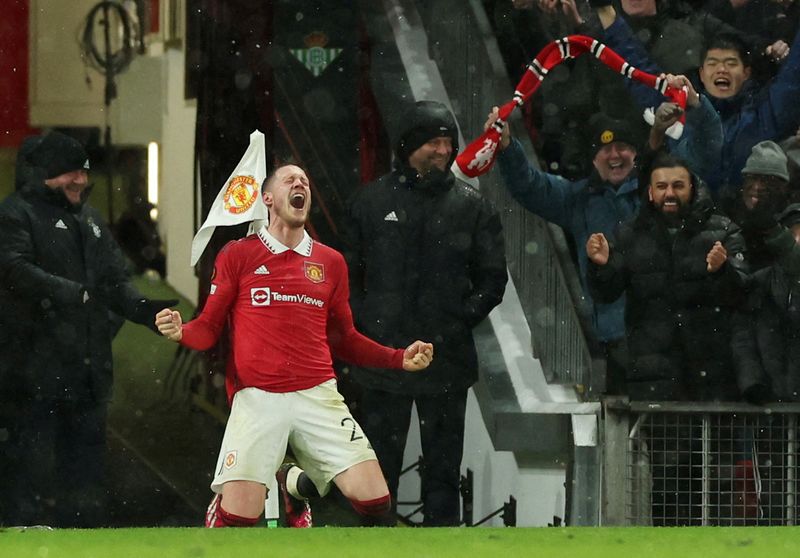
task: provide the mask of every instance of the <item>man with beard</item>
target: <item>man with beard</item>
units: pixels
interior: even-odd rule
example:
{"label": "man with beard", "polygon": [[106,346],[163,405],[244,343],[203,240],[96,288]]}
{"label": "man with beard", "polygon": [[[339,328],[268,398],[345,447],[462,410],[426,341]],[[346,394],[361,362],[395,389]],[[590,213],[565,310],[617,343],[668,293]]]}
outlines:
{"label": "man with beard", "polygon": [[743,296],[746,275],[743,239],[738,228],[731,220],[716,212],[706,192],[684,162],[667,154],[658,154],[643,177],[649,202],[640,209],[639,215],[621,226],[611,246],[603,233],[592,234],[586,243],[586,253],[589,259],[588,279],[590,290],[597,301],[613,301],[625,292],[627,301],[625,323],[631,362],[626,383],[629,397],[636,400],[682,400],[689,394],[696,400],[733,400],[737,398],[736,380],[733,373],[731,349],[731,315]]}
{"label": "man with beard", "polygon": [[478,362],[472,331],[502,299],[507,277],[501,222],[496,212],[476,189],[456,179],[450,169],[458,149],[458,132],[453,114],[441,103],[421,100],[406,110],[395,150],[395,170],[357,192],[349,207],[351,242],[347,253],[351,274],[351,302],[358,327],[380,342],[395,345],[420,337],[436,341],[436,360],[422,374],[402,375],[390,370],[354,368],[350,375],[364,389],[357,408],[365,431],[373,444],[395,502],[410,423],[412,405],[416,405],[424,463],[421,474],[424,526],[456,526],[461,522],[459,485],[468,390],[478,377]]}
{"label": "man with beard", "polygon": [[[312,527],[306,498],[325,494],[333,482],[348,499],[364,525],[389,525],[392,521],[389,492],[372,447],[338,393],[331,356],[356,364],[387,368],[399,376],[426,368],[433,357],[433,345],[419,341],[408,342],[406,349],[393,349],[370,340],[354,328],[350,309],[347,267],[341,253],[311,239],[305,229],[311,205],[311,190],[306,172],[294,164],[282,164],[262,183],[262,198],[269,211],[269,222],[255,234],[227,244],[217,256],[208,299],[199,317],[184,324],[179,313],[165,308],[156,315],[156,326],[166,338],[195,350],[207,350],[215,344],[227,323],[231,334],[231,359],[227,368],[226,384],[231,410],[211,487],[215,494],[206,514],[206,528],[253,526],[263,512],[268,483],[277,472],[289,527]],[[289,444],[300,466],[280,467]],[[403,309],[413,316],[413,307]]]}

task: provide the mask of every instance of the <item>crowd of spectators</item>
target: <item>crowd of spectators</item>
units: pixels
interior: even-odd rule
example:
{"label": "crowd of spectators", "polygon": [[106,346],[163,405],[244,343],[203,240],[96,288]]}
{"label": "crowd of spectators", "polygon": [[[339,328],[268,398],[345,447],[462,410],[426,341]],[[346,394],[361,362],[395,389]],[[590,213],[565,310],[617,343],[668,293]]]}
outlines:
{"label": "crowd of spectators", "polygon": [[[527,124],[540,160],[537,165],[527,161],[517,141],[504,136],[498,163],[507,188],[526,209],[562,227],[573,239],[583,287],[592,302],[594,334],[605,348],[611,373],[609,390],[646,400],[745,400],[755,404],[799,400],[797,358],[800,348],[800,309],[797,305],[800,240],[798,164],[800,64],[798,3],[788,0],[497,0],[488,3],[511,81],[516,84],[531,59],[551,40],[572,34],[590,35],[614,50],[634,67],[666,78],[690,92],[683,139],[664,141],[663,124],[683,115],[681,108],[669,105],[659,93],[613,72],[591,55],[564,62],[548,74],[528,113]],[[652,130],[641,115],[649,107],[657,116]]]}
{"label": "crowd of spectators", "polygon": [[[605,349],[609,373],[608,391],[634,400],[746,401],[757,405],[800,400],[800,14],[795,0],[487,0],[513,86],[526,70],[526,64],[552,39],[572,34],[592,35],[639,69],[661,76],[688,94],[685,108],[610,70],[590,55],[559,64],[548,76],[525,116],[541,161],[532,163],[506,127],[501,139],[498,167],[508,190],[525,209],[562,227],[571,238],[586,298],[592,302],[592,333]],[[375,445],[375,454],[328,381],[334,378],[327,346],[309,364],[308,385],[261,382],[255,371],[245,387],[282,394],[326,386],[337,403],[334,425],[353,424],[350,442],[361,441],[333,473],[318,471],[320,482],[335,479],[366,524],[391,524],[412,402],[417,404],[424,452],[429,455],[424,473],[425,525],[459,525],[459,481],[468,387],[478,378],[471,330],[501,300],[506,280],[503,243],[498,215],[448,171],[458,149],[455,120],[444,106],[423,102],[404,120],[409,126],[398,143],[396,169],[361,194],[350,207],[351,226],[359,228],[351,249],[352,283],[344,291],[323,291],[340,302],[329,319],[340,319],[346,338],[373,350],[359,365],[387,365],[380,371],[355,369],[352,374],[364,389],[364,430]],[[235,292],[224,290],[224,266],[212,289],[222,306],[209,305],[214,325],[206,340],[169,309],[176,301],[149,301],[132,286],[121,252],[99,215],[87,205],[89,156],[76,140],[54,132],[23,143],[18,164],[19,190],[0,205],[0,298],[8,310],[0,331],[0,413],[13,416],[5,465],[12,520],[70,527],[102,524],[106,499],[103,479],[107,406],[111,395],[111,340],[121,317],[158,329],[172,340],[199,350],[217,341]],[[288,251],[295,259],[311,255],[312,241],[303,230],[310,206],[308,179],[303,170],[290,164],[278,168],[287,181],[266,181],[262,194],[272,213],[271,230],[289,244],[282,244],[266,229],[250,239],[266,265],[238,274],[258,282],[237,312],[271,304],[263,276],[280,277],[277,256]],[[267,468],[259,469],[256,485],[231,484],[223,509],[221,495],[212,501],[208,525],[253,525],[262,511],[267,485],[284,454],[287,437]],[[144,203],[119,224],[118,233],[142,259],[133,262],[139,268],[165,269],[147,206]],[[325,251],[325,264],[306,262],[291,269],[304,288],[324,283],[325,268],[344,270],[342,257]],[[222,493],[222,484],[251,482],[227,472],[237,465],[237,449],[224,441],[213,490]],[[349,315],[348,288],[353,288],[354,313],[361,327],[387,346],[377,349],[356,335]],[[397,377],[396,369],[416,372],[428,366],[431,346],[411,340],[429,336],[437,345],[437,360],[427,375]],[[753,463],[745,452],[736,452],[737,478],[752,482]],[[366,489],[351,492],[347,471],[369,461],[371,469],[356,476]],[[679,119],[685,120],[681,138],[667,138],[667,132]],[[327,310],[313,314],[324,342]],[[733,437],[738,446],[753,445],[750,429]],[[269,380],[279,382],[286,356]],[[298,500],[307,497],[297,486],[288,491]],[[275,189],[295,190],[290,202]],[[248,348],[233,355],[261,354]],[[652,125],[641,115],[652,109]],[[495,107],[485,125],[498,117]]]}

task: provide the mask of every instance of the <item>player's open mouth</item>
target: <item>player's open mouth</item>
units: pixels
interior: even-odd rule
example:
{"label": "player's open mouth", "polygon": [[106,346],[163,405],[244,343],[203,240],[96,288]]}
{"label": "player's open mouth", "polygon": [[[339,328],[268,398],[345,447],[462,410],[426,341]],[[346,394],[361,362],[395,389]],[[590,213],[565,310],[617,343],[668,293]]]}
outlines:
{"label": "player's open mouth", "polygon": [[306,198],[304,194],[300,193],[294,193],[290,198],[290,205],[294,208],[299,209],[303,209],[305,205],[305,200]]}
{"label": "player's open mouth", "polygon": [[714,80],[714,85],[718,88],[722,90],[726,91],[730,89],[731,83],[729,79],[725,78],[718,78]]}

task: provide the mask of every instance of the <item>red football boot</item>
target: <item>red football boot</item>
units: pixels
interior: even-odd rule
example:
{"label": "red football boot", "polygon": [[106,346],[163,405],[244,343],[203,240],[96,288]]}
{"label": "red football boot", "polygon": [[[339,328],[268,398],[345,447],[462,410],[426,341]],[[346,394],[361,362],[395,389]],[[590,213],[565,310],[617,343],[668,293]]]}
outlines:
{"label": "red football boot", "polygon": [[276,474],[279,490],[283,501],[285,516],[285,527],[294,528],[309,528],[313,526],[312,514],[308,499],[298,499],[291,495],[287,489],[287,477],[291,469],[297,466],[293,463],[287,463],[282,465]]}

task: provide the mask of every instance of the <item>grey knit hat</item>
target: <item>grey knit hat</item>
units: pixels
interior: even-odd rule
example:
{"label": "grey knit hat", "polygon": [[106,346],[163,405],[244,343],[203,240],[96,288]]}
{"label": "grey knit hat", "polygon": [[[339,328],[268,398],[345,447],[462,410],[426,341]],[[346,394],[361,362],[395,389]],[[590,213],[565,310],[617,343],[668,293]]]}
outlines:
{"label": "grey knit hat", "polygon": [[750,174],[772,176],[780,178],[785,181],[789,180],[786,155],[779,145],[772,141],[762,141],[754,146],[743,170],[741,174]]}

